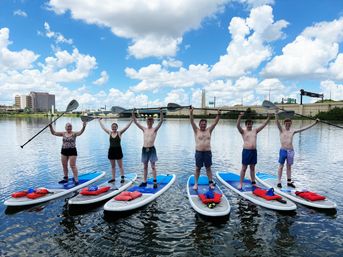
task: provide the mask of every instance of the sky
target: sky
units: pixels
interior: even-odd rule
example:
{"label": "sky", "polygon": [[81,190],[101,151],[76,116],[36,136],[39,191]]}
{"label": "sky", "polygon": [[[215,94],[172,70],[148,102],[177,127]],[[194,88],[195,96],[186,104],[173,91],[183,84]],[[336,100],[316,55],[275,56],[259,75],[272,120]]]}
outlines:
{"label": "sky", "polygon": [[[295,98],[300,103],[299,89],[324,94],[324,99],[343,100],[343,0],[128,0],[0,0],[0,104],[14,105],[14,95],[26,95],[33,91],[55,94],[57,109],[64,110],[72,99],[77,99],[81,109],[111,108],[116,105],[124,108],[165,106],[169,103],[201,106],[201,92],[205,89],[207,105],[215,100],[216,106],[250,105],[261,104],[264,99],[279,103],[284,98]],[[303,102],[308,103],[320,100],[316,98],[304,97]]]}

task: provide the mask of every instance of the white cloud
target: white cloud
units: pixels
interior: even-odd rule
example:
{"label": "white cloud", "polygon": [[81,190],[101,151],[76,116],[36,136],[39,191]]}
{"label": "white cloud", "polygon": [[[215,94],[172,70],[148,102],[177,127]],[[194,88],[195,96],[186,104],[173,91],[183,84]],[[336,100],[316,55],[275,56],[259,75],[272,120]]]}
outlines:
{"label": "white cloud", "polygon": [[14,17],[15,16],[27,17],[28,16],[26,12],[22,10],[18,9],[19,10],[15,10],[13,13]]}
{"label": "white cloud", "polygon": [[69,11],[74,19],[81,20],[89,24],[94,24],[109,27],[114,34],[120,37],[131,39],[133,43],[129,48],[129,54],[137,58],[142,58],[150,56],[174,56],[182,39],[183,34],[188,31],[199,28],[203,20],[207,17],[211,17],[222,10],[223,6],[230,0],[176,0],[172,1],[158,0],[142,0],[120,1],[105,0],[96,2],[92,1],[78,0],[71,1],[63,0],[49,0],[49,8],[58,14],[62,14]]}
{"label": "white cloud", "polygon": [[64,50],[59,52],[55,53],[55,57],[47,57],[45,60],[45,64],[43,64],[43,73],[51,79],[57,82],[70,82],[82,80],[88,76],[91,70],[95,69],[97,64],[95,57],[90,56],[88,55],[84,55],[79,53],[78,49],[73,49],[73,53],[71,54]]}
{"label": "white cloud", "polygon": [[207,65],[191,65],[187,68],[189,69],[181,68],[175,72],[171,72],[159,64],[153,64],[142,68],[137,71],[132,68],[126,68],[125,71],[127,76],[132,79],[136,79],[141,80],[137,85],[131,89],[136,92],[149,91],[155,90],[164,87],[180,88],[193,86],[197,84],[203,85],[209,83],[210,79],[209,69]]}
{"label": "white cloud", "polygon": [[174,103],[184,106],[190,105],[189,100],[190,102],[190,95],[183,89],[174,89],[167,93],[167,95],[164,100],[164,105],[166,105],[169,103]]}
{"label": "white cloud", "polygon": [[31,68],[34,61],[36,61],[39,56],[34,53],[34,52],[24,49],[20,51],[12,51],[8,49],[8,47],[11,43],[9,40],[9,29],[7,28],[1,28],[0,31],[0,73],[2,70],[13,69],[19,69]]}
{"label": "white cloud", "polygon": [[106,71],[102,71],[100,75],[100,78],[93,82],[93,84],[98,85],[102,85],[106,83],[107,83],[107,82],[109,78],[109,77]]}
{"label": "white cloud", "polygon": [[46,22],[44,23],[45,33],[46,37],[54,39],[56,44],[64,43],[67,44],[73,44],[73,40],[72,39],[68,39],[64,37],[61,33],[52,31],[50,28],[50,25]]}
{"label": "white cloud", "polygon": [[325,99],[330,99],[334,100],[339,101],[343,100],[343,84],[337,84],[333,81],[329,80],[326,80],[321,82],[320,87],[324,96]]}
{"label": "white cloud", "polygon": [[263,5],[270,5],[274,4],[275,1],[273,0],[234,0],[243,4],[245,4],[249,6],[247,7],[253,8]]}
{"label": "white cloud", "polygon": [[292,42],[286,45],[282,50],[282,55],[274,57],[272,61],[268,63],[262,73],[265,76],[294,78],[307,77],[313,78],[328,77],[335,79],[342,79],[343,75],[342,71],[343,65],[342,55],[339,52],[339,45],[343,40],[343,18],[329,22],[321,22],[307,28]]}
{"label": "white cloud", "polygon": [[272,9],[270,6],[264,5],[251,10],[250,15],[246,20],[239,17],[232,18],[229,26],[229,30],[232,36],[232,40],[228,46],[226,55],[221,56],[219,62],[213,65],[211,72],[213,76],[238,77],[246,74],[250,71],[258,68],[261,63],[272,56],[272,49],[266,44],[283,37],[282,29],[286,27],[288,23],[283,20],[275,21],[272,13]]}

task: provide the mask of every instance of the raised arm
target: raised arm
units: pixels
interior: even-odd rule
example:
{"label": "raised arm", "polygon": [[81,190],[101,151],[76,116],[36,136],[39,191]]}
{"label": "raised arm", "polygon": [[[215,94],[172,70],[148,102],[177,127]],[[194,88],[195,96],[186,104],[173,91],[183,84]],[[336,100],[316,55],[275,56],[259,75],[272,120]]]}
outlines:
{"label": "raised arm", "polygon": [[99,118],[98,120],[101,127],[107,134],[111,134],[111,131],[105,127],[103,123],[102,122],[102,118]]}
{"label": "raised arm", "polygon": [[278,110],[276,110],[275,114],[275,118],[277,126],[280,132],[282,132],[282,127],[278,118]]}
{"label": "raised arm", "polygon": [[293,131],[295,132],[293,133],[298,133],[308,129],[312,127],[317,124],[320,120],[318,119],[316,119],[313,123],[309,125]]}
{"label": "raised arm", "polygon": [[259,127],[256,129],[257,133],[258,133],[267,125],[270,120],[270,114],[268,114],[268,116],[264,123]]}
{"label": "raised arm", "polygon": [[144,127],[138,122],[135,114],[135,110],[133,110],[132,113],[132,117],[133,121],[137,126],[139,128],[143,131],[144,131]]}
{"label": "raised arm", "polygon": [[87,123],[85,122],[83,122],[83,125],[81,130],[77,132],[75,132],[75,136],[80,136],[84,131]]}
{"label": "raised arm", "polygon": [[219,108],[217,114],[217,115],[214,121],[214,122],[209,128],[210,133],[212,133],[212,132],[218,123],[220,119],[221,112]]}
{"label": "raised arm", "polygon": [[122,134],[129,128],[133,121],[132,117],[131,119],[128,123],[123,129],[118,132],[121,134]]}
{"label": "raised arm", "polygon": [[241,123],[241,119],[244,114],[244,112],[241,112],[238,117],[237,121],[237,125],[236,125],[239,132],[242,134],[244,133],[244,131],[241,126],[240,123]]}
{"label": "raised arm", "polygon": [[194,132],[196,133],[196,132],[198,128],[195,123],[194,120],[193,112],[194,110],[192,106],[190,108],[190,122]]}
{"label": "raised arm", "polygon": [[159,128],[160,128],[162,124],[164,119],[163,111],[160,107],[160,120],[158,124],[155,128],[156,133],[157,132]]}
{"label": "raised arm", "polygon": [[49,127],[52,135],[59,136],[63,136],[64,133],[62,132],[56,132],[53,127],[52,124],[49,124]]}

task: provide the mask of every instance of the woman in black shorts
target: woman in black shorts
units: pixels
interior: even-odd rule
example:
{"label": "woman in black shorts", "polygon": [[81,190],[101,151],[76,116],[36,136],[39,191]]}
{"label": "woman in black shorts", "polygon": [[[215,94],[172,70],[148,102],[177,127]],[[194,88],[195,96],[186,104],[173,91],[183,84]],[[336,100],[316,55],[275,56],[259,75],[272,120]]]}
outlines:
{"label": "woman in black shorts", "polygon": [[78,170],[76,164],[77,153],[76,146],[76,137],[81,135],[84,131],[86,126],[86,122],[83,122],[83,126],[81,130],[77,132],[73,132],[72,130],[72,126],[69,122],[65,126],[65,132],[56,132],[50,123],[50,125],[49,125],[51,133],[56,136],[64,137],[63,138],[63,140],[61,152],[61,159],[64,175],[63,180],[59,181],[59,183],[63,183],[63,184],[68,182],[68,161],[73,173],[74,178],[73,179],[75,185],[78,185]]}
{"label": "woman in black shorts", "polygon": [[113,123],[111,126],[111,130],[107,129],[101,121],[103,119],[99,118],[99,123],[101,127],[105,132],[109,134],[109,138],[110,146],[108,152],[108,158],[110,161],[111,165],[112,179],[108,181],[110,183],[115,182],[115,161],[117,160],[118,165],[120,170],[121,178],[120,184],[124,182],[124,177],[123,160],[122,162],[123,155],[121,145],[121,137],[124,132],[129,128],[133,121],[131,118],[131,120],[126,126],[126,127],[119,131],[118,132],[118,127],[117,123]]}

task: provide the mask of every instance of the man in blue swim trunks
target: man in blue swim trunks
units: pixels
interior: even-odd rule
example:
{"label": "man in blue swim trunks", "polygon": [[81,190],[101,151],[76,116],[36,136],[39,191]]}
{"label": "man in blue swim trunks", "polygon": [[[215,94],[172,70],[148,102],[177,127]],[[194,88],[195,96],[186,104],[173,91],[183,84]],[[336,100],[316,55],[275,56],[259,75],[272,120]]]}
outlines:
{"label": "man in blue swim trunks", "polygon": [[151,165],[153,176],[153,187],[157,189],[157,180],[156,161],[158,160],[156,150],[154,144],[157,134],[157,132],[161,126],[163,122],[163,112],[160,108],[160,120],[156,127],[153,127],[154,121],[153,117],[148,117],[146,121],[147,123],[147,127],[142,126],[137,120],[133,110],[132,117],[134,122],[143,132],[143,139],[142,155],[141,160],[144,166],[143,182],[139,185],[144,188],[147,184],[148,166],[149,160]]}
{"label": "man in blue swim trunks", "polygon": [[276,123],[280,132],[280,136],[281,148],[279,152],[279,159],[278,178],[278,182],[277,186],[280,188],[282,187],[281,180],[285,161],[287,160],[286,170],[287,178],[287,186],[295,188],[294,183],[291,178],[291,167],[293,164],[294,158],[293,139],[294,134],[301,132],[310,128],[319,122],[319,118],[313,123],[307,126],[295,130],[291,128],[292,123],[292,119],[284,119],[284,129],[280,123],[277,115],[278,111],[276,111],[275,115]]}
{"label": "man in blue swim trunks", "polygon": [[257,128],[253,128],[253,122],[250,118],[245,121],[245,128],[243,129],[240,124],[241,119],[244,114],[245,113],[241,112],[238,117],[237,124],[237,129],[241,134],[244,142],[243,146],[242,157],[242,166],[240,174],[240,183],[238,189],[241,190],[243,186],[243,182],[248,165],[250,168],[250,176],[253,186],[257,185],[256,184],[255,179],[255,166],[257,163],[257,151],[256,149],[257,135],[268,123],[270,119],[269,115],[265,122]]}
{"label": "man in blue swim trunks", "polygon": [[215,127],[218,123],[220,118],[220,111],[218,108],[218,112],[213,124],[207,128],[207,120],[203,119],[199,120],[199,127],[195,124],[193,114],[193,109],[191,106],[190,111],[190,121],[194,132],[196,148],[195,158],[196,162],[196,167],[194,175],[194,184],[193,189],[196,190],[198,189],[198,179],[200,175],[200,171],[203,166],[205,166],[207,175],[209,180],[209,187],[214,190],[215,185],[213,181],[211,166],[212,166],[211,138],[211,134]]}

